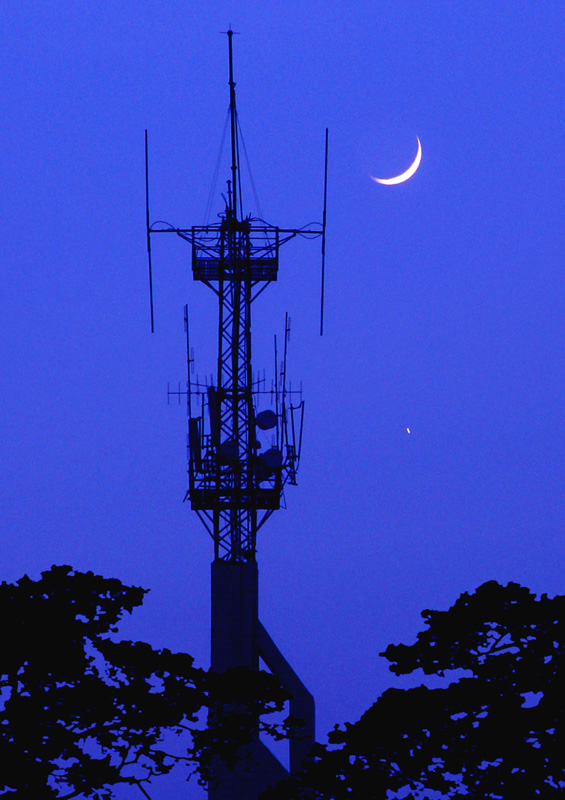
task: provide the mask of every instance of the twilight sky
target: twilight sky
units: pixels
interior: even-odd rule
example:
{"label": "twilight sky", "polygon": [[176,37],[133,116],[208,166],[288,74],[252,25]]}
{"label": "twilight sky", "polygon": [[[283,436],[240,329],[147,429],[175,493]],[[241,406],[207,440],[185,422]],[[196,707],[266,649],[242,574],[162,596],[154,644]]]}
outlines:
{"label": "twilight sky", "polygon": [[[273,333],[282,334],[286,310],[293,320],[288,374],[305,389],[306,420],[299,486],[286,491],[287,506],[262,529],[258,544],[261,620],[317,700],[319,739],[337,722],[354,721],[388,685],[399,685],[378,654],[388,643],[413,640],[422,608],[444,608],[485,580],[518,581],[538,592],[565,593],[564,398],[563,188],[565,184],[564,6],[554,0],[487,0],[250,2],[176,0],[67,1],[3,0],[0,9],[1,350],[2,406],[1,579],[11,581],[63,563],[152,589],[143,607],[124,625],[122,634],[190,653],[205,667],[209,658],[209,568],[213,542],[183,499],[186,489],[185,406],[167,405],[167,382],[185,381],[183,306],[189,304],[197,373],[214,372],[217,324],[215,295],[191,280],[190,246],[173,236],[153,238],[156,333],[150,334],[145,237],[143,134],[149,129],[152,218],[184,227],[203,222],[228,105],[226,28],[233,27],[238,111],[263,215],[271,224],[294,228],[322,218],[324,130],[330,133],[325,336],[319,338],[320,241],[290,241],[281,251],[279,280],[254,305],[254,368],[271,370]],[[423,160],[414,178],[399,186],[380,186],[369,179],[402,173],[415,156],[417,135],[422,142]],[[212,212],[221,211],[228,163],[226,150]],[[244,185],[244,207],[257,214],[252,192]]]}

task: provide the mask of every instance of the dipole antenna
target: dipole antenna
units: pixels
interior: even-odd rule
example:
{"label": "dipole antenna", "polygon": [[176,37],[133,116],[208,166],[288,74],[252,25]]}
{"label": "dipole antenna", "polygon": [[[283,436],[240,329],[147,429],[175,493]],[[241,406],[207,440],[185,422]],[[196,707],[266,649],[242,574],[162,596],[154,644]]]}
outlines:
{"label": "dipole antenna", "polygon": [[154,333],[154,318],[153,295],[152,263],[151,256],[151,250],[149,200],[149,179],[148,156],[148,133],[145,129],[145,186],[146,208],[146,228],[147,244],[149,275],[150,310],[151,318],[151,332]]}
{"label": "dipole antenna", "polygon": [[324,318],[324,305],[325,283],[325,247],[326,225],[327,195],[328,160],[328,128],[326,128],[325,135],[325,155],[324,178],[323,214],[322,219],[322,245],[321,252],[322,256],[321,277],[321,293],[320,316],[320,336],[323,336]]}

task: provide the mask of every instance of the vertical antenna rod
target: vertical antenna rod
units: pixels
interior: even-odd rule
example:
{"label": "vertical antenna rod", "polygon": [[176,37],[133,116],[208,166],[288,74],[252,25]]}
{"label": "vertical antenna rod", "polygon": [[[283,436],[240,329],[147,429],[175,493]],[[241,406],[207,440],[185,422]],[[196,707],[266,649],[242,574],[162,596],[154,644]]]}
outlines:
{"label": "vertical antenna rod", "polygon": [[148,133],[145,129],[145,177],[146,199],[146,221],[149,274],[150,307],[151,319],[151,332],[154,333],[154,319],[153,296],[152,269],[150,235],[149,197],[149,182],[148,159]]}
{"label": "vertical antenna rod", "polygon": [[325,137],[325,158],[324,181],[324,199],[323,206],[322,229],[322,259],[321,292],[320,330],[320,336],[324,335],[323,334],[324,308],[325,274],[325,242],[326,220],[327,194],[328,155],[328,128],[326,128]]}
{"label": "vertical antenna rod", "polygon": [[232,178],[232,208],[234,216],[237,220],[237,149],[236,145],[237,127],[235,92],[235,84],[233,78],[233,53],[232,42],[233,32],[230,28],[227,33],[229,46],[229,76],[230,98],[230,114],[231,136],[231,156],[232,162],[231,166]]}

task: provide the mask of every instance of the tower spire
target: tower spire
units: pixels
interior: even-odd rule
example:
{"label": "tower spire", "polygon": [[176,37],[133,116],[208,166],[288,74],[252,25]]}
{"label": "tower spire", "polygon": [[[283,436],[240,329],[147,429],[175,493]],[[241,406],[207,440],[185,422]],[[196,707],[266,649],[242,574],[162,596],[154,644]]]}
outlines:
{"label": "tower spire", "polygon": [[233,77],[233,30],[230,28],[227,32],[228,39],[229,59],[230,117],[231,147],[231,167],[232,183],[231,202],[234,218],[237,219],[237,211],[238,207],[237,202],[238,194],[237,190],[238,182],[238,158],[237,135],[237,112],[236,107],[235,84]]}

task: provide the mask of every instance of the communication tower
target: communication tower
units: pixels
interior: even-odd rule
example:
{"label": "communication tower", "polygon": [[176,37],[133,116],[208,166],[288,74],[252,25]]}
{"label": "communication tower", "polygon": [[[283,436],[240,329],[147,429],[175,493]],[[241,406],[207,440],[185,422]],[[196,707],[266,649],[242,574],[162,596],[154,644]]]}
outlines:
{"label": "communication tower", "polygon": [[[191,244],[193,280],[202,282],[215,293],[218,303],[218,339],[216,380],[193,380],[188,311],[185,305],[188,374],[187,392],[188,420],[188,500],[214,541],[211,583],[211,668],[220,672],[239,666],[258,670],[260,657],[291,694],[290,715],[305,722],[300,736],[290,741],[290,772],[299,768],[314,742],[314,700],[259,621],[256,542],[258,530],[280,506],[284,485],[295,484],[301,450],[304,404],[301,393],[287,388],[286,358],[290,327],[288,316],[280,355],[275,344],[275,376],[269,389],[264,378],[254,377],[251,358],[251,311],[253,302],[277,279],[280,247],[295,236],[322,237],[322,296],[321,333],[323,329],[323,306],[328,136],[326,132],[323,223],[296,229],[279,228],[251,215],[244,216],[242,201],[238,122],[233,71],[233,30],[228,30],[231,166],[224,206],[217,223],[180,229],[161,223],[149,224],[147,136],[146,132],[146,208],[152,331],[153,327],[153,303],[151,239],[154,234],[172,233]],[[208,789],[211,800],[254,800],[259,793],[288,773],[257,737],[246,756],[245,766],[220,770],[218,780]],[[268,447],[260,440],[270,437]]]}

